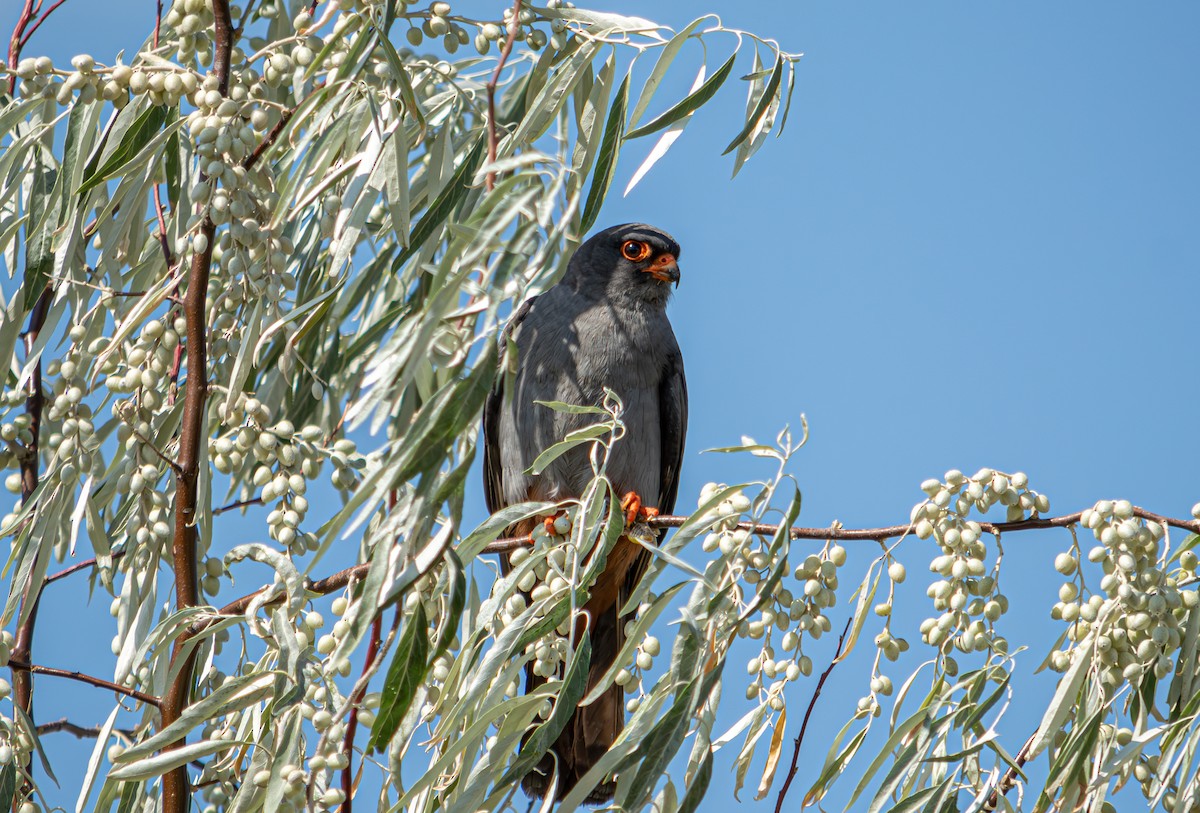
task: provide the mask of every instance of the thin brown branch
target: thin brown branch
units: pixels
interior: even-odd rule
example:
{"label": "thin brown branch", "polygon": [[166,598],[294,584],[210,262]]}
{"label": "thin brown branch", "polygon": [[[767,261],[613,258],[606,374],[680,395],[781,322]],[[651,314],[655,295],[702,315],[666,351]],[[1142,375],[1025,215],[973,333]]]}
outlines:
{"label": "thin brown branch", "polygon": [[984,810],[995,810],[999,803],[1000,797],[1005,795],[1014,787],[1021,768],[1025,765],[1029,757],[1029,753],[1036,736],[1036,731],[1025,743],[1015,756],[1014,763],[1004,774],[984,805]]}
{"label": "thin brown branch", "polygon": [[[21,603],[21,615],[24,619],[17,628],[10,664],[12,668],[14,704],[31,719],[34,686],[30,671],[18,668],[18,662],[30,663],[42,587],[42,583],[35,583],[31,574],[31,580],[24,585]],[[24,448],[19,458],[19,467],[21,478],[21,505],[28,504],[39,485],[40,463],[39,444],[44,401],[42,378],[42,364],[40,358],[34,364],[28,386],[25,410],[30,419],[31,440]],[[45,285],[30,313],[24,344],[27,355],[31,353],[45,322],[53,296],[51,286]],[[21,792],[12,799],[15,807],[31,790],[31,783],[26,778]],[[34,573],[37,568],[31,567],[29,572]]]}
{"label": "thin brown branch", "polygon": [[34,664],[14,656],[8,661],[15,673],[24,672],[54,676],[73,680],[109,690],[138,700],[156,707],[161,705],[160,699],[151,695],[128,688],[94,676],[76,671],[65,670]]}
{"label": "thin brown branch", "polygon": [[[351,813],[354,788],[353,775],[353,764],[354,744],[358,723],[358,705],[365,694],[366,680],[360,680],[361,686],[351,699],[352,704],[347,724],[343,746],[343,750],[347,755],[348,761],[342,772],[342,787],[345,797],[340,808],[340,813]],[[363,665],[362,674],[364,678],[369,675],[374,667],[378,653],[382,636],[382,614],[377,610],[372,622],[371,635]]]}
{"label": "thin brown branch", "polygon": [[[309,592],[319,595],[327,595],[342,589],[351,583],[363,579],[370,568],[370,563],[363,563],[340,571],[320,580],[306,584],[305,589]],[[268,588],[262,588],[251,593],[234,600],[218,610],[214,617],[199,621],[190,626],[187,633],[188,637],[198,634],[212,624],[215,618],[228,617],[243,615],[252,602]]]}
{"label": "thin brown branch", "polygon": [[[488,164],[495,163],[498,147],[498,128],[495,107],[495,95],[501,73],[512,50],[517,35],[520,29],[520,13],[523,0],[514,0],[511,17],[508,25],[507,36],[494,69],[486,85],[488,120]],[[496,172],[489,170],[486,176],[486,186],[489,192],[495,187]]]}
{"label": "thin brown branch", "polygon": [[[905,524],[872,528],[855,529],[836,527],[794,527],[790,529],[790,538],[795,539],[850,541],[883,541],[911,533],[913,525]],[[1082,511],[1048,518],[1037,517],[1010,522],[979,522],[980,527],[985,533],[996,535],[1029,530],[1068,527],[1079,523]],[[1188,520],[1169,517],[1134,506],[1133,515],[1148,521],[1194,533],[1200,534],[1200,520]],[[533,536],[497,539],[484,548],[482,553],[508,553],[533,543]],[[690,518],[684,516],[659,515],[645,521],[650,528],[679,528]],[[779,525],[742,522],[735,527],[758,535],[771,536],[779,532]]]}
{"label": "thin brown branch", "polygon": [[[77,572],[95,567],[97,563],[97,559],[91,558],[79,562],[62,570],[50,575],[45,578],[45,585],[67,577]],[[114,562],[124,555],[125,551],[121,550],[112,553],[111,557]]]}
{"label": "thin brown branch", "polygon": [[10,72],[8,83],[8,93],[10,97],[15,95],[15,91],[17,78],[15,70],[19,61],[23,42],[23,37],[25,30],[36,11],[34,0],[25,0],[24,6],[11,34],[8,51],[8,64]]}
{"label": "thin brown branch", "polygon": [[[153,48],[157,49],[159,45],[160,32],[161,28],[163,4],[162,0],[157,0],[156,5],[156,16],[152,42]],[[155,191],[157,203],[157,186]]]}
{"label": "thin brown branch", "polygon": [[26,45],[32,36],[37,30],[55,10],[63,4],[67,0],[58,0],[46,10],[29,29],[24,35],[21,40],[21,46]]}
{"label": "thin brown branch", "polygon": [[794,742],[794,749],[788,773],[778,795],[775,809],[775,813],[781,813],[784,800],[798,769],[798,761],[807,726],[823,687],[827,679],[839,661],[845,638],[849,630],[853,617],[847,619],[846,624],[839,638],[836,651],[828,666],[820,676],[808,705],[798,734]]}
{"label": "thin brown branch", "polygon": [[[199,471],[204,449],[204,420],[208,397],[207,362],[207,290],[210,276],[216,228],[211,218],[206,216],[200,225],[200,233],[206,237],[204,250],[193,254],[183,306],[188,364],[178,456],[175,492],[175,529],[172,544],[172,559],[176,592],[176,607],[181,610],[199,605],[196,516],[198,512]],[[188,637],[186,633],[175,641],[172,652],[172,666],[180,666],[163,700],[161,727],[165,728],[180,718],[191,697],[196,649],[184,647]],[[229,0],[213,0],[214,29],[213,72],[217,79],[218,91],[223,96],[228,93],[233,30]],[[186,766],[180,766],[162,776],[163,813],[188,813],[191,794]],[[168,746],[167,750],[180,747],[181,740]]]}
{"label": "thin brown branch", "polygon": [[163,452],[157,448],[151,440],[135,430],[132,434],[139,440],[160,460],[164,463],[174,472],[178,475],[182,472],[182,467]]}
{"label": "thin brown branch", "polygon": [[158,224],[158,236],[160,244],[168,269],[172,269],[175,264],[175,260],[168,241],[164,207],[161,200],[161,195],[159,185],[155,184],[153,188],[153,194],[156,216]]}
{"label": "thin brown branch", "polygon": [[220,515],[226,512],[249,506],[263,504],[263,498],[260,496],[249,499],[237,501],[217,508],[213,510],[214,516]]}
{"label": "thin brown branch", "polygon": [[287,109],[282,112],[279,119],[271,130],[264,136],[262,140],[248,156],[242,161],[242,167],[247,170],[253,167],[261,157],[277,140],[295,112],[295,109]]}
{"label": "thin brown branch", "polygon": [[[37,725],[37,734],[41,736],[52,733],[64,732],[69,733],[80,739],[95,739],[99,737],[102,730],[102,726],[81,726],[65,718],[59,720]],[[112,729],[112,732],[117,734],[131,742],[136,736],[136,732],[129,729]]]}

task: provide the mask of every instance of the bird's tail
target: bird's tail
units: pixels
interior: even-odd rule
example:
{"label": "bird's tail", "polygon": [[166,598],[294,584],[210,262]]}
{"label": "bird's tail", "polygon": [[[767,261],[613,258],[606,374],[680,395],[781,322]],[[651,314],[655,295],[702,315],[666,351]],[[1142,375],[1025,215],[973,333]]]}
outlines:
{"label": "bird's tail", "polygon": [[[577,707],[550,751],[523,780],[522,786],[530,796],[545,797],[557,770],[556,800],[561,800],[607,752],[623,729],[625,718],[625,700],[623,687],[613,684],[590,705]],[[619,619],[615,603],[603,611],[591,623],[592,649],[587,688],[589,694],[615,661],[624,643],[623,619]],[[600,804],[612,800],[616,784],[606,777],[584,800],[589,804]]]}

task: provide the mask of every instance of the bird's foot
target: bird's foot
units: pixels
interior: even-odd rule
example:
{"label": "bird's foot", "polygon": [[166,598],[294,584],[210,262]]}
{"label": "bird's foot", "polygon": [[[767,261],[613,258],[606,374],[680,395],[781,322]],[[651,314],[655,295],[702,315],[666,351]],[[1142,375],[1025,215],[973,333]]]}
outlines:
{"label": "bird's foot", "polygon": [[545,531],[548,536],[563,536],[570,531],[570,523],[566,511],[559,511],[543,518],[543,526]]}
{"label": "bird's foot", "polygon": [[640,520],[644,521],[660,514],[659,509],[643,505],[641,498],[636,492],[631,491],[622,496],[621,506],[625,516],[626,527],[630,527]]}

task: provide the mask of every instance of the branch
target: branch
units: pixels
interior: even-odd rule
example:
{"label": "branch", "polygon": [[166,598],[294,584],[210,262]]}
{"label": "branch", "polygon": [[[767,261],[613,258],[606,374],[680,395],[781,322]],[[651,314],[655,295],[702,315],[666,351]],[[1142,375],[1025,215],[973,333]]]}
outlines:
{"label": "branch", "polygon": [[[803,539],[853,541],[881,541],[906,535],[912,531],[912,523],[874,528],[852,529],[837,527],[816,528],[810,527],[791,527],[790,539]],[[1045,518],[1037,517],[1010,522],[979,522],[983,532],[994,535],[1030,530],[1066,527],[1080,523],[1082,511],[1070,514]],[[1152,522],[1200,534],[1200,520],[1186,520],[1164,516],[1135,506],[1132,515]],[[519,548],[533,545],[532,535],[498,539],[484,548],[482,553],[509,553]],[[660,515],[646,520],[645,524],[652,528],[679,528],[690,518],[683,516]],[[735,528],[749,531],[757,535],[770,536],[779,532],[779,525],[742,522]]]}
{"label": "branch", "polygon": [[127,696],[156,707],[160,707],[162,701],[157,697],[113,683],[97,677],[76,671],[65,670],[33,664],[15,657],[11,657],[8,664],[16,671],[20,671],[66,678],[115,692]]}
{"label": "branch", "polygon": [[51,5],[25,33],[21,40],[20,44],[22,47],[27,44],[30,39],[35,32],[58,7],[62,5],[67,0],[59,0]]}
{"label": "branch", "polygon": [[[41,736],[51,733],[64,732],[69,733],[80,739],[94,739],[99,737],[102,729],[100,726],[93,726],[85,727],[72,722],[66,718],[55,721],[37,725],[37,734]],[[129,741],[133,740],[136,736],[136,732],[128,729],[112,729],[113,733],[117,734]]]}
{"label": "branch", "polygon": [[794,742],[794,750],[788,774],[779,792],[775,809],[775,813],[781,813],[784,800],[798,769],[798,760],[808,724],[818,698],[827,679],[839,661],[844,641],[854,616],[848,618],[842,633],[839,637],[836,652],[830,663],[820,676],[808,705],[798,734]]}
{"label": "branch", "polygon": [[[514,0],[513,7],[506,38],[496,65],[486,86],[488,111],[488,164],[494,163],[497,157],[498,139],[495,105],[495,94],[501,73],[512,50],[520,25],[519,17],[523,0]],[[486,176],[486,187],[488,191],[494,190],[496,173],[489,170]]]}
{"label": "branch", "polygon": [[[176,475],[175,502],[176,521],[172,548],[177,610],[199,605],[196,516],[198,507],[199,468],[204,445],[204,423],[208,394],[207,363],[207,297],[216,227],[211,217],[205,215],[199,230],[206,238],[204,251],[194,253],[183,306],[188,364]],[[187,633],[175,640],[171,658],[173,666],[182,661],[162,703],[161,730],[178,720],[189,703],[192,687],[196,649],[185,649]],[[219,93],[224,97],[228,92],[233,29],[228,0],[213,0],[214,28],[214,54],[212,70],[217,79]],[[186,766],[179,766],[162,777],[163,813],[187,813],[191,796]],[[170,751],[182,744],[181,740],[167,747]]]}
{"label": "branch", "polygon": [[[25,617],[17,629],[10,664],[12,668],[14,705],[32,720],[33,683],[30,671],[19,669],[13,662],[31,660],[35,628],[43,583],[35,580],[37,555],[30,570],[30,580],[24,585],[21,600],[21,615]],[[38,488],[40,469],[39,441],[44,401],[42,381],[42,364],[40,356],[34,365],[29,382],[25,410],[30,419],[31,439],[19,456],[19,466],[21,478],[21,505],[26,505]],[[41,292],[29,316],[28,328],[24,336],[26,355],[30,354],[44,325],[51,303],[53,290],[48,283]],[[13,797],[13,809],[19,807],[22,799],[31,793],[32,786],[27,776],[23,783],[22,792]]]}
{"label": "branch", "polygon": [[263,504],[263,498],[260,496],[253,498],[234,502],[217,508],[213,510],[214,517],[229,511],[254,505],[259,505]]}
{"label": "branch", "polygon": [[24,6],[15,26],[10,38],[8,53],[8,65],[11,72],[8,83],[8,93],[10,97],[14,97],[17,77],[15,71],[21,52],[25,30],[35,13],[34,0],[25,0]]}
{"label": "branch", "polygon": [[1017,777],[1020,773],[1020,768],[1025,765],[1029,757],[1029,753],[1036,736],[1036,731],[1026,742],[1015,756],[1013,765],[1006,771],[984,805],[983,810],[995,810],[999,803],[999,799],[1015,786]]}
{"label": "branch", "polygon": [[253,167],[261,157],[277,140],[295,112],[295,108],[285,110],[281,113],[279,121],[275,125],[264,137],[251,153],[243,159],[242,167],[247,170]]}
{"label": "branch", "polygon": [[[361,687],[350,697],[352,703],[343,744],[343,749],[349,759],[342,773],[342,789],[345,796],[338,813],[351,813],[352,799],[354,787],[352,758],[354,751],[354,744],[358,723],[358,705],[365,694],[366,682],[361,677],[369,677],[377,659],[382,635],[382,613],[377,611],[372,622],[371,633],[359,683]],[[401,609],[397,607],[397,621]]]}

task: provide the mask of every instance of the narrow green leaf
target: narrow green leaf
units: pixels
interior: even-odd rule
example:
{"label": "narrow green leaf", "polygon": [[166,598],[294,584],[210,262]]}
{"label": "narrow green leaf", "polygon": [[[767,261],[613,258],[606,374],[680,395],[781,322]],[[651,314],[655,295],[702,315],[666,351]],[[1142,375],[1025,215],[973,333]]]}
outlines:
{"label": "narrow green leaf", "polygon": [[667,72],[684,45],[699,25],[713,18],[710,14],[693,21],[673,36],[660,51],[658,59],[644,85],[628,121],[631,127],[635,126],[645,112]]}
{"label": "narrow green leaf", "polygon": [[1094,640],[1077,648],[1074,654],[1072,664],[1058,684],[1056,692],[1028,749],[1030,758],[1036,757],[1060,729],[1067,716],[1074,708],[1077,697],[1087,675],[1091,668],[1095,645]]}
{"label": "narrow green leaf", "polygon": [[623,80],[610,110],[582,216],[580,229],[584,234],[591,229],[594,224],[612,181],[625,125],[625,116],[628,97],[630,76],[627,74]]}
{"label": "narrow green leaf", "polygon": [[536,728],[521,748],[521,753],[497,784],[503,786],[512,783],[529,772],[548,751],[565,728],[586,690],[589,666],[592,652],[589,633],[584,632],[571,664],[563,680],[559,695],[549,718]]}
{"label": "narrow green leaf", "polygon": [[172,110],[164,106],[151,105],[135,120],[123,137],[120,143],[104,162],[94,169],[90,165],[85,172],[84,179],[76,194],[82,194],[107,180],[113,172],[134,158],[158,133],[169,119]]}
{"label": "narrow green leaf", "polygon": [[595,424],[570,432],[563,440],[556,443],[542,452],[526,471],[530,474],[539,475],[552,463],[575,447],[592,441],[609,434],[612,430],[612,426],[608,424]]}
{"label": "narrow green leaf", "polygon": [[776,62],[766,86],[756,105],[747,120],[742,130],[730,143],[722,153],[724,155],[731,152],[743,143],[752,133],[774,99],[782,79],[784,67],[784,61],[782,55],[777,55]]}
{"label": "narrow green leaf", "polygon": [[699,806],[707,791],[711,779],[713,767],[713,758],[711,748],[705,755],[698,769],[695,777],[689,785],[679,808],[679,813],[694,813],[699,810]]}
{"label": "narrow green leaf", "polygon": [[392,265],[395,270],[399,270],[408,259],[415,255],[424,244],[443,224],[457,205],[466,197],[470,189],[467,184],[477,170],[484,153],[485,140],[483,131],[481,130],[469,137],[474,143],[469,147],[462,145],[458,151],[465,151],[465,156],[453,175],[443,188],[437,198],[413,228],[408,244],[400,253]]}
{"label": "narrow green leaf", "polygon": [[458,631],[458,626],[466,604],[467,590],[467,583],[462,563],[454,549],[449,549],[445,553],[446,570],[451,589],[449,613],[439,621],[440,630],[433,657],[435,659],[448,650]]}
{"label": "narrow green leaf", "polygon": [[428,668],[428,623],[422,603],[418,602],[414,613],[408,620],[392,660],[384,685],[379,709],[372,727],[367,751],[382,751],[386,748],[417,693]]}
{"label": "narrow green leaf", "polygon": [[736,52],[710,77],[697,89],[678,103],[650,122],[629,132],[625,138],[630,139],[637,138],[657,132],[685,118],[709,101],[713,97],[729,76],[736,60]]}

